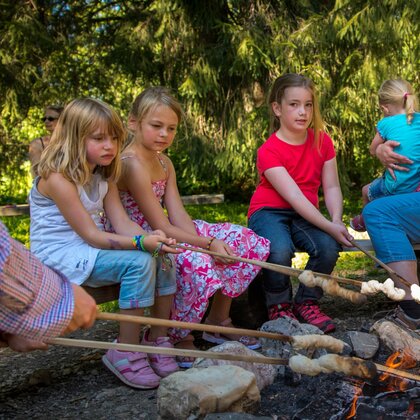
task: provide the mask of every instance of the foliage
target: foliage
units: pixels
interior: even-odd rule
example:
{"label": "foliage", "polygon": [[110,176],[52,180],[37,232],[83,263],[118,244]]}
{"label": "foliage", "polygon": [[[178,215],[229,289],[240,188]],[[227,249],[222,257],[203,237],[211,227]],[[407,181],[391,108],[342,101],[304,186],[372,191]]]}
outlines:
{"label": "foliage", "polygon": [[28,141],[42,134],[41,114],[46,103],[64,103],[77,96],[94,96],[109,102],[125,117],[134,96],[147,86],[160,84],[171,87],[184,105],[186,117],[175,144],[169,152],[176,166],[180,190],[185,194],[200,192],[223,192],[228,196],[248,200],[256,182],[255,151],[268,134],[267,112],[264,102],[272,79],[285,72],[300,72],[312,77],[319,89],[322,108],[330,132],[336,143],[342,181],[345,192],[370,180],[380,171],[379,165],[368,155],[368,144],[374,133],[375,124],[380,116],[375,93],[384,79],[401,76],[419,87],[419,2],[415,0],[397,1],[351,0],[128,0],[121,2],[110,0],[9,0],[0,2],[0,172],[2,201],[25,200],[28,182],[26,155]]}

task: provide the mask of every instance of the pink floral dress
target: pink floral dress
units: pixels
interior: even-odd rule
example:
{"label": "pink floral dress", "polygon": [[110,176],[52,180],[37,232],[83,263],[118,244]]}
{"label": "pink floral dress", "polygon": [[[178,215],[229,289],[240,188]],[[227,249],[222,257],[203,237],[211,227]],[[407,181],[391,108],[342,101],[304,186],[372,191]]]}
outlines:
{"label": "pink floral dress", "polygon": [[[176,264],[176,271],[177,289],[171,314],[171,319],[180,321],[200,323],[208,306],[210,297],[219,289],[225,295],[233,298],[238,296],[244,292],[260,270],[257,266],[241,262],[236,262],[229,265],[216,263],[212,256],[198,252],[190,251],[185,251],[175,256]],[[233,250],[236,256],[264,261],[269,257],[270,245],[269,240],[259,236],[251,230],[245,227],[229,223],[219,223],[211,224],[201,220],[193,220],[198,236],[214,237],[227,243]],[[123,204],[131,219],[147,231],[153,230],[139,210],[135,201],[129,192],[120,190],[120,196]],[[158,199],[162,202],[166,186],[166,179],[152,183],[152,188]],[[168,333],[173,341],[179,341],[188,334],[187,330],[173,329]]]}

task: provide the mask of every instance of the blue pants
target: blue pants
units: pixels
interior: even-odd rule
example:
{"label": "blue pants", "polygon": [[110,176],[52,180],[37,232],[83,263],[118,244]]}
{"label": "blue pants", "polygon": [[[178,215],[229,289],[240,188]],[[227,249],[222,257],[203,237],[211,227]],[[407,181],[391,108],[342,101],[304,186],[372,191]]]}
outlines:
{"label": "blue pants", "polygon": [[378,199],[367,204],[363,211],[364,220],[377,257],[385,263],[404,261],[417,260],[411,242],[420,242],[420,192],[413,193],[394,195]]}
{"label": "blue pants", "polygon": [[99,287],[116,283],[120,283],[120,288],[119,305],[120,309],[129,309],[149,307],[153,305],[155,295],[162,296],[174,294],[176,290],[175,265],[174,262],[172,268],[165,271],[161,270],[160,258],[155,259],[149,253],[133,250],[100,250],[96,259],[94,268],[90,276],[82,285],[93,287]]}
{"label": "blue pants", "polygon": [[[271,263],[290,266],[297,248],[308,253],[309,257],[306,269],[327,274],[331,273],[339,256],[341,247],[334,238],[305,220],[293,210],[270,208],[263,208],[254,213],[249,220],[249,227],[259,235],[269,239],[271,243],[269,261]],[[292,302],[292,288],[289,276],[269,270],[264,270],[264,287],[267,307],[275,304]],[[300,283],[294,300],[297,304],[307,300],[318,300],[322,295],[322,289],[318,287],[314,288],[309,288]]]}

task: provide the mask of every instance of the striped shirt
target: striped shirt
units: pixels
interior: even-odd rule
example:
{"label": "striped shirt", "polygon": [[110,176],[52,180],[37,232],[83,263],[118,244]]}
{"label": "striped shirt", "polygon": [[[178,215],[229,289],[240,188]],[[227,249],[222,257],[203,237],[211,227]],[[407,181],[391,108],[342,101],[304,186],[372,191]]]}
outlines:
{"label": "striped shirt", "polygon": [[0,331],[39,341],[60,335],[70,322],[74,309],[74,299],[72,287],[68,280],[43,264],[20,243],[10,237],[4,225],[0,222]]}

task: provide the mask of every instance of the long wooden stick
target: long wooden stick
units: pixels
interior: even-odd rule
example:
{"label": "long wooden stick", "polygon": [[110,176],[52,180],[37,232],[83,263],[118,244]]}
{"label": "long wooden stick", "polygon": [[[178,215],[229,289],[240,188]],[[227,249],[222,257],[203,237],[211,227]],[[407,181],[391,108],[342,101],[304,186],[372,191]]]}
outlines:
{"label": "long wooden stick", "polygon": [[224,334],[232,334],[242,336],[262,337],[287,342],[293,342],[293,336],[254,330],[228,327],[223,327],[223,326],[177,321],[147,317],[122,314],[116,313],[98,312],[96,316],[97,319],[108,320],[112,320],[120,322],[131,322],[146,325],[159,326],[171,328],[178,328],[202,331]]}
{"label": "long wooden stick", "polygon": [[[150,353],[159,354],[189,357],[241,361],[256,363],[282,365],[288,365],[288,359],[276,358],[261,356],[252,356],[194,350],[156,347],[150,346],[119,343],[114,343],[98,341],[63,338],[54,338],[47,341],[48,344],[87,348],[110,349],[114,349],[122,351],[126,351]],[[408,379],[420,382],[420,376],[407,372],[392,368],[379,364],[375,363],[376,368],[380,371],[388,373]]]}
{"label": "long wooden stick", "polygon": [[408,287],[411,287],[411,284],[387,265],[380,260],[375,256],[371,254],[359,245],[354,241],[350,241],[355,248],[356,248],[362,252],[376,263],[381,267],[395,280],[399,281],[403,284]]}
{"label": "long wooden stick", "polygon": [[114,349],[122,351],[139,352],[177,356],[214,359],[231,360],[242,361],[256,363],[282,365],[288,365],[288,359],[275,358],[262,356],[253,356],[214,352],[173,348],[168,348],[120,343],[64,338],[53,338],[47,341],[48,344],[78,347],[106,349]]}
{"label": "long wooden stick", "polygon": [[[218,257],[225,259],[229,259],[233,261],[237,261],[252,264],[273,271],[292,276],[298,277],[304,270],[294,268],[266,262],[252,259],[245,258],[237,256],[233,256],[227,255],[212,251],[199,248],[191,247],[179,244],[177,244],[170,247],[176,248],[198,252]],[[344,284],[349,284],[361,287],[362,282],[357,280],[350,279],[316,272],[312,272],[316,276],[337,281]]]}
{"label": "long wooden stick", "polygon": [[375,363],[377,370],[382,372],[387,373],[398,376],[415,381],[420,382],[420,375],[413,374],[409,372],[407,372],[389,367],[387,366]]}

